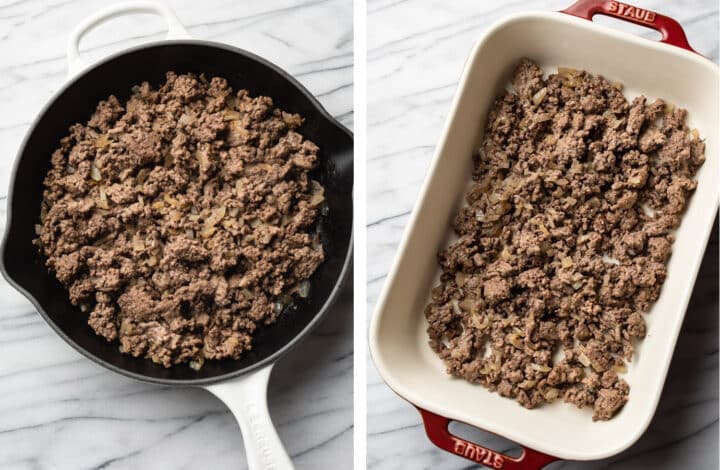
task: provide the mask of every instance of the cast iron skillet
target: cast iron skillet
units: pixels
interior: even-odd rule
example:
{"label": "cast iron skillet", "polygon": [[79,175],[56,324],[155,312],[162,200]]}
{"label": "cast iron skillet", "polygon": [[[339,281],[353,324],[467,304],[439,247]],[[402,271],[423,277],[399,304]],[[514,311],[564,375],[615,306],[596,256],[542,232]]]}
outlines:
{"label": "cast iron skillet", "polygon": [[[251,468],[292,468],[267,415],[265,395],[271,365],[311,330],[328,310],[337,296],[352,257],[352,225],[353,141],[351,133],[331,117],[311,94],[291,76],[271,63],[249,52],[222,44],[187,39],[157,42],[126,50],[105,59],[72,77],[73,67],[78,65],[77,44],[85,32],[102,21],[127,13],[159,13],[168,20],[169,37],[188,37],[175,15],[163,5],[143,2],[116,5],[89,18],[77,28],[71,38],[69,53],[71,78],[52,98],[31,126],[20,148],[11,179],[7,205],[7,223],[0,258],[0,266],[7,281],[28,298],[51,327],[68,343],[88,358],[111,370],[138,380],[168,385],[202,385],[216,394],[231,407],[241,425]],[[234,90],[245,88],[253,95],[272,96],[276,107],[305,116],[305,122],[299,131],[320,147],[320,167],[316,175],[324,186],[328,210],[319,223],[326,259],[311,279],[310,296],[282,315],[274,325],[260,328],[255,335],[252,350],[237,360],[207,361],[201,370],[195,371],[185,365],[167,368],[119,352],[117,342],[110,343],[95,334],[87,324],[87,315],[69,303],[67,291],[46,268],[32,241],[42,198],[43,180],[50,167],[50,156],[72,123],[88,121],[99,101],[114,93],[122,103],[128,99],[131,87],[145,81],[158,86],[168,70],[225,77]],[[260,447],[253,449],[246,441],[251,433]]]}

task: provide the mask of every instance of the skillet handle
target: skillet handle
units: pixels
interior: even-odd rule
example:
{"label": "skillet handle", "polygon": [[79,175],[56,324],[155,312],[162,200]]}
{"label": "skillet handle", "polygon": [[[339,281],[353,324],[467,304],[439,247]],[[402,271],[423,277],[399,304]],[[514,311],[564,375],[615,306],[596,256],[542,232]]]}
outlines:
{"label": "skillet handle", "polygon": [[515,459],[451,434],[449,430],[450,419],[435,414],[423,409],[418,408],[423,420],[428,438],[437,446],[445,450],[492,469],[517,470],[540,470],[550,463],[559,459],[524,447],[523,453],[519,458]]}
{"label": "skillet handle", "polygon": [[612,17],[656,30],[662,34],[661,42],[681,48],[698,54],[690,45],[682,27],[676,20],[650,10],[640,8],[617,1],[611,0],[580,0],[560,12],[585,19],[591,20],[596,13]]}
{"label": "skillet handle", "polygon": [[68,74],[71,78],[90,65],[79,56],[79,43],[82,37],[89,31],[100,24],[115,18],[126,15],[154,13],[163,17],[167,24],[167,39],[189,39],[190,36],[173,11],[167,6],[161,3],[152,1],[134,1],[110,6],[94,13],[85,19],[71,32],[67,48]]}
{"label": "skillet handle", "polygon": [[234,379],[204,387],[227,405],[239,424],[244,442],[249,470],[294,470],[293,465],[281,442],[270,417],[267,405],[267,391],[272,365]]}

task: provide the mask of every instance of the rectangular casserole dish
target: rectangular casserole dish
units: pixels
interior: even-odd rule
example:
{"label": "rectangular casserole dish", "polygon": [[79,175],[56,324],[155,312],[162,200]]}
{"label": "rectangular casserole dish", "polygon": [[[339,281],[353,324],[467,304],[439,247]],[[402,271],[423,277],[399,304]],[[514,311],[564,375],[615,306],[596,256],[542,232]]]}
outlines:
{"label": "rectangular casserole dish", "polygon": [[[421,410],[429,438],[441,448],[494,468],[537,469],[556,459],[587,460],[606,458],[627,449],[643,434],[654,414],[718,205],[718,147],[720,74],[716,65],[691,50],[679,24],[668,17],[613,1],[582,0],[563,12],[520,13],[493,25],[476,44],[467,60],[446,125],[370,325],[370,349],[380,375],[395,392]],[[668,265],[668,275],[659,298],[646,317],[648,336],[641,342],[625,377],[631,386],[629,402],[615,418],[606,422],[592,422],[589,412],[559,402],[530,411],[481,387],[447,375],[442,362],[428,346],[427,325],[423,312],[440,272],[435,256],[451,239],[450,223],[460,205],[470,179],[473,153],[482,139],[486,115],[494,99],[506,86],[516,63],[525,56],[539,63],[547,74],[560,66],[569,66],[605,76],[609,80],[623,82],[627,98],[643,94],[650,100],[661,97],[688,110],[688,126],[697,128],[706,141],[706,161],[697,174],[699,184],[681,221]],[[460,421],[510,439],[525,447],[524,455],[516,460],[451,435],[448,430],[449,421]],[[599,12],[659,30],[663,35],[663,42],[651,41],[586,21]]]}

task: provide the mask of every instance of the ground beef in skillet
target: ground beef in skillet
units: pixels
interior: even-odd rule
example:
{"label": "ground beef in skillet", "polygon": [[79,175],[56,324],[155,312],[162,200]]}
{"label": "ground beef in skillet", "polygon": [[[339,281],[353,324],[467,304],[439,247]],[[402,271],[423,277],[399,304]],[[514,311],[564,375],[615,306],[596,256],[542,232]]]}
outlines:
{"label": "ground beef in skillet", "polygon": [[641,95],[628,104],[619,85],[580,70],[562,69],[545,79],[538,65],[524,59],[515,70],[512,88],[497,99],[487,118],[485,137],[475,157],[473,183],[453,225],[459,240],[438,254],[443,273],[425,312],[431,346],[445,362],[449,373],[488,388],[532,408],[561,398],[580,407],[594,408],[593,420],[610,420],[628,400],[629,386],[620,376],[633,354],[633,343],[647,334],[643,316],[659,296],[673,239],[672,231],[678,226],[687,201],[696,186],[694,175],[704,160],[704,142],[684,124],[686,112],[658,99],[650,103]]}
{"label": "ground beef in skillet", "polygon": [[47,175],[36,244],[59,281],[67,286],[71,302],[89,313],[88,324],[108,341],[119,340],[121,351],[137,357],[144,356],[167,367],[188,361],[196,369],[207,359],[236,358],[252,347],[252,337],[257,325],[273,323],[295,294],[307,296],[308,279],[323,260],[323,250],[316,233],[316,224],[323,198],[323,187],[308,175],[318,164],[318,147],[296,131],[304,119],[275,108],[270,97],[252,97],[244,90],[234,93],[224,78],[206,78],[169,72],[163,85],[155,91],[147,82],[137,87],[124,107],[113,95],[101,102],[86,125],[74,124],[52,156],[52,167]]}

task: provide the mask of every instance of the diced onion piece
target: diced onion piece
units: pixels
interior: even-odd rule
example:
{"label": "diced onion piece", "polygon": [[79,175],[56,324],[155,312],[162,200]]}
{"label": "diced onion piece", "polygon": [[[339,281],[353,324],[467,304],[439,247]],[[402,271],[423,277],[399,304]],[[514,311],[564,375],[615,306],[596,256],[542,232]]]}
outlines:
{"label": "diced onion piece", "polygon": [[231,146],[237,146],[250,140],[251,135],[249,130],[243,127],[242,123],[238,120],[234,120],[229,122],[227,136],[227,144]]}
{"label": "diced onion piece", "polygon": [[550,388],[545,392],[544,396],[546,400],[551,401],[556,399],[559,395],[560,391],[556,388]]}
{"label": "diced onion piece", "polygon": [[161,200],[155,200],[151,205],[152,208],[156,210],[162,209],[164,206],[165,205],[163,201]]}
{"label": "diced onion piece", "polygon": [[310,204],[313,206],[317,206],[323,202],[325,198],[324,197],[324,189],[322,185],[318,182],[314,180],[311,180],[312,192],[310,200]]}
{"label": "diced onion piece", "polygon": [[518,387],[523,389],[526,390],[533,388],[537,384],[537,380],[525,380],[518,384]]}
{"label": "diced onion piece", "polygon": [[146,181],[149,171],[145,168],[141,168],[136,176],[136,182],[138,185],[142,185]]}
{"label": "diced onion piece", "polygon": [[228,215],[231,217],[237,217],[239,213],[239,207],[231,207],[228,211]]}
{"label": "diced onion piece", "polygon": [[240,113],[236,111],[227,109],[223,112],[223,120],[226,121],[230,121],[239,120],[241,117]]}
{"label": "diced onion piece", "polygon": [[545,373],[551,371],[552,369],[551,367],[534,363],[531,363],[530,366],[533,370],[540,372],[544,372]]}
{"label": "diced onion piece", "polygon": [[177,122],[179,126],[189,126],[192,124],[193,120],[193,116],[189,113],[187,112],[189,108],[185,107],[185,111],[184,113],[180,115]]}
{"label": "diced onion piece", "polygon": [[578,356],[578,360],[583,366],[588,367],[590,366],[591,362],[589,358],[583,353],[581,352]]}
{"label": "diced onion piece", "polygon": [[457,299],[452,299],[451,303],[453,311],[456,314],[454,315],[462,316],[463,314],[462,310],[460,309],[459,302]]}
{"label": "diced onion piece", "polygon": [[306,281],[301,282],[298,288],[298,295],[303,298],[307,298],[309,295],[310,289],[310,285],[309,281],[305,280]]}
{"label": "diced onion piece", "polygon": [[237,196],[240,197],[242,196],[244,185],[242,180],[241,179],[237,179],[235,185],[235,191]]}
{"label": "diced onion piece", "polygon": [[532,98],[533,103],[537,106],[538,105],[542,103],[547,94],[547,89],[548,88],[544,87],[537,92],[536,92]]}
{"label": "diced onion piece", "polygon": [[456,283],[459,287],[463,287],[466,281],[466,277],[467,277],[464,273],[460,272],[456,273],[455,278]]}
{"label": "diced onion piece", "polygon": [[602,258],[603,263],[611,265],[619,265],[621,264],[619,260],[615,258],[605,254]]}
{"label": "diced onion piece", "polygon": [[254,293],[248,289],[246,288],[245,288],[241,290],[241,294],[248,300],[253,300],[255,297]]}
{"label": "diced onion piece", "polygon": [[489,364],[491,368],[495,370],[499,370],[501,368],[502,364],[502,351],[496,350],[494,352],[494,357],[493,362]]}
{"label": "diced onion piece", "polygon": [[518,349],[524,349],[524,343],[522,339],[517,333],[512,333],[508,335],[508,342]]}
{"label": "diced onion piece", "polygon": [[561,266],[564,268],[569,268],[573,266],[574,264],[572,258],[563,256],[562,258],[561,256]]}
{"label": "diced onion piece", "polygon": [[157,265],[157,257],[153,255],[148,258],[147,263],[148,266],[153,267],[156,265]]}
{"label": "diced onion piece", "polygon": [[626,373],[627,371],[627,367],[625,363],[624,362],[620,364],[616,364],[613,368],[614,371],[618,373]]}
{"label": "diced onion piece", "polygon": [[618,81],[616,81],[611,84],[614,88],[615,88],[620,91],[622,91],[624,87],[623,83]]}
{"label": "diced onion piece", "polygon": [[487,315],[475,314],[472,317],[472,321],[474,326],[479,330],[484,330],[488,327],[490,323],[490,319]]}
{"label": "diced onion piece", "polygon": [[259,218],[255,218],[251,220],[250,219],[249,224],[251,228],[256,228],[261,225],[261,221]]}
{"label": "diced onion piece", "polygon": [[274,309],[274,313],[278,315],[283,312],[284,306],[283,304],[279,302],[275,302],[273,307]]}
{"label": "diced onion piece", "polygon": [[125,181],[130,175],[132,171],[132,168],[126,168],[119,173],[118,177],[121,181]]}
{"label": "diced onion piece", "polygon": [[212,236],[216,231],[216,227],[212,226],[207,226],[200,232],[200,236],[204,239],[206,239]]}
{"label": "diced onion piece", "polygon": [[109,206],[107,196],[105,190],[105,188],[101,186],[99,189],[99,196],[96,202],[96,206],[101,209],[105,209],[105,210],[109,209]]}
{"label": "diced onion piece", "polygon": [[204,223],[206,227],[210,227],[217,224],[225,217],[226,213],[226,206],[220,206],[213,209],[210,214],[205,220]]}
{"label": "diced onion piece", "polygon": [[92,180],[97,182],[102,180],[102,176],[99,169],[94,165],[92,165],[91,168],[90,175]]}
{"label": "diced onion piece", "polygon": [[42,230],[42,226],[39,224],[35,224],[34,227],[36,235],[40,235]]}
{"label": "diced onion piece", "polygon": [[204,359],[202,356],[198,356],[198,357],[190,361],[189,362],[188,364],[190,368],[196,371],[200,370],[203,367],[204,363]]}
{"label": "diced onion piece", "polygon": [[76,167],[70,164],[68,164],[66,168],[66,172],[69,174],[74,174],[76,171],[77,170]]}
{"label": "diced onion piece", "polygon": [[536,123],[540,123],[552,120],[552,115],[549,113],[541,113],[534,116],[534,120]]}
{"label": "diced onion piece", "polygon": [[144,250],[145,248],[145,244],[143,238],[138,234],[137,234],[133,237],[132,244],[134,250],[139,252]]}
{"label": "diced onion piece", "polygon": [[170,194],[165,193],[164,195],[163,193],[163,200],[168,204],[173,207],[177,207],[181,204],[177,200],[169,195]]}
{"label": "diced onion piece", "polygon": [[42,223],[46,219],[49,209],[48,203],[44,200],[41,204],[40,217],[40,222]]}

